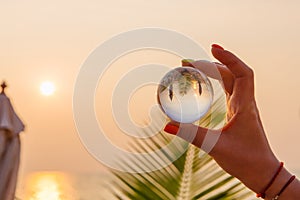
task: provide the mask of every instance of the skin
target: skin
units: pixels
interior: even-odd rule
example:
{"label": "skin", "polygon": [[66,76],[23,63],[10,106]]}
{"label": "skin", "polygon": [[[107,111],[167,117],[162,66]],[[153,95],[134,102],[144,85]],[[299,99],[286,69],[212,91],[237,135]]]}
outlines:
{"label": "skin", "polygon": [[[211,50],[214,57],[222,63],[220,64],[216,63],[216,67],[220,73],[219,79],[223,82],[223,86],[227,96],[227,115],[228,123],[220,130],[210,130],[210,134],[218,134],[221,132],[220,138],[212,150],[208,152],[221,167],[230,174],[236,177],[245,184],[248,188],[257,193],[261,192],[265,188],[276,172],[280,164],[269,145],[260,117],[256,103],[254,93],[254,74],[252,69],[232,53],[220,47],[216,47],[213,45]],[[200,148],[207,133],[208,129],[191,124],[180,124],[173,121],[166,125],[165,131],[178,136],[189,141],[196,129],[196,135],[192,143],[196,146]],[[271,199],[276,196],[280,190],[292,175],[284,168],[266,193],[266,199]],[[279,199],[293,200],[300,199],[300,182],[296,178],[281,195]],[[184,60],[183,65],[197,68],[214,78],[218,78],[214,74],[210,74],[211,70],[200,65],[201,61],[188,61]]]}

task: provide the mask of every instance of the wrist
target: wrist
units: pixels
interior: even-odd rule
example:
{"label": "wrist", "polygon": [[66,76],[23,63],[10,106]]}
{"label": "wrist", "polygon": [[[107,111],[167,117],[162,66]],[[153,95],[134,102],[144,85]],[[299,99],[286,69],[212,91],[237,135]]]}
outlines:
{"label": "wrist", "polygon": [[284,168],[282,172],[278,178],[266,193],[266,200],[282,199],[289,200],[300,199],[300,194],[299,187],[300,189],[300,184],[299,180],[285,169]]}
{"label": "wrist", "polygon": [[253,191],[258,194],[258,193],[265,192],[264,190],[265,190],[267,186],[270,182],[279,169],[280,163],[275,157],[271,156],[270,156],[258,162],[254,165],[247,175],[240,179],[247,187]]}
{"label": "wrist", "polygon": [[[269,159],[265,159],[248,169],[249,174],[243,173],[241,177],[237,177],[250,189],[256,193],[264,192],[266,200],[273,200],[279,194],[279,199],[290,200],[300,199],[300,182],[297,178],[291,181],[292,175],[287,169],[283,167],[280,170],[280,162],[274,157]],[[278,170],[280,172],[277,174]],[[273,177],[275,179],[272,181]]]}
{"label": "wrist", "polygon": [[281,172],[278,175],[271,186],[270,186],[266,192],[266,196],[265,199],[270,200],[275,197],[286,183],[290,178],[292,176],[284,167]]}

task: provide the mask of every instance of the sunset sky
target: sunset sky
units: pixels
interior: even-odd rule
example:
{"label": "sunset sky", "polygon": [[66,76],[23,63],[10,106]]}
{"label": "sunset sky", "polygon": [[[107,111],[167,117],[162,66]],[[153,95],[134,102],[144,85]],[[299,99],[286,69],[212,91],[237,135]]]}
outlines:
{"label": "sunset sky", "polygon": [[[280,160],[285,161],[287,167],[292,170],[300,170],[299,151],[300,133],[299,129],[300,121],[300,37],[300,23],[299,1],[294,0],[286,1],[240,1],[164,0],[141,0],[83,1],[57,0],[47,1],[29,0],[25,1],[11,0],[2,0],[0,4],[0,80],[6,80],[9,86],[7,92],[17,112],[26,125],[26,130],[22,135],[22,160],[20,172],[21,176],[36,171],[50,170],[72,172],[95,172],[104,170],[103,166],[88,153],[80,142],[73,119],[72,100],[76,78],[82,64],[93,50],[104,41],[121,32],[144,27],[157,27],[174,30],[191,38],[197,42],[210,54],[210,44],[217,43],[234,52],[255,70],[257,101],[266,132],[272,147]],[[127,66],[120,71],[112,71],[111,78],[115,81],[133,66],[154,62],[174,66],[179,65],[181,58],[162,52],[149,51],[145,53],[134,53],[115,62],[114,66]],[[147,109],[155,102],[155,97],[144,100],[142,93],[137,93],[135,99],[141,106],[129,105],[137,124],[148,117]],[[106,93],[96,95],[97,116],[109,111],[109,108],[102,105],[102,101],[107,103],[112,82],[104,82]],[[47,80],[55,85],[55,92],[47,97],[40,92],[40,85]],[[122,137],[115,133],[109,136],[116,145],[122,145]],[[113,132],[118,129],[108,117],[105,127]],[[154,88],[146,87],[143,92],[149,95]]]}

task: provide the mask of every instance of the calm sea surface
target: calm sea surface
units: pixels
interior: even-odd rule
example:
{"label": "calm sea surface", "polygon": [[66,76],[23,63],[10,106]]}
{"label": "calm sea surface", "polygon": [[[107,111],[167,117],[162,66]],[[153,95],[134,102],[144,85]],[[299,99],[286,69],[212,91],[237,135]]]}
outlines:
{"label": "calm sea surface", "polygon": [[[111,175],[107,173],[93,174],[69,174],[61,172],[37,172],[39,173],[34,173],[28,176],[26,180],[22,180],[17,190],[17,195],[18,199],[25,200],[112,200],[116,199],[112,194],[110,190],[113,186],[111,183],[112,179]],[[293,170],[294,173],[300,178],[300,170]]]}
{"label": "calm sea surface", "polygon": [[28,176],[26,180],[22,180],[17,190],[17,198],[24,200],[94,200],[115,199],[111,193],[109,189],[111,187],[111,183],[112,177],[108,174],[79,174],[73,175],[69,174],[60,172],[37,172],[39,173],[34,173]]}

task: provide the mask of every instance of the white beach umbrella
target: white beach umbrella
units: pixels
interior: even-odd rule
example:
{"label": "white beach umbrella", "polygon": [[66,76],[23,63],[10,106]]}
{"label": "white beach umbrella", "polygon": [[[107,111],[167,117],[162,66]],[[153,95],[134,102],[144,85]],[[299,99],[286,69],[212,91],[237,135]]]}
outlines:
{"label": "white beach umbrella", "polygon": [[24,125],[14,111],[14,110],[9,99],[6,95],[4,91],[6,87],[5,81],[1,86],[3,91],[0,94],[0,200],[11,200],[15,199],[15,193],[17,181],[18,173],[20,158],[20,142],[19,133],[24,130]]}

